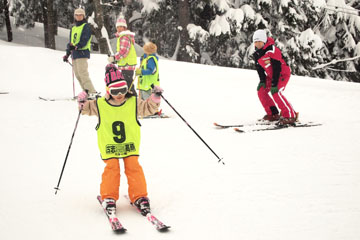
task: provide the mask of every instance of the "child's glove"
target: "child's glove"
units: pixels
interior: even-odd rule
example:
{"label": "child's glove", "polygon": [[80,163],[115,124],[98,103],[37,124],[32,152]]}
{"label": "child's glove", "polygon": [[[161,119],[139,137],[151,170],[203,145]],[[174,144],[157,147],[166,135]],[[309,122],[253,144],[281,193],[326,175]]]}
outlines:
{"label": "child's glove", "polygon": [[63,56],[63,60],[64,62],[68,62],[69,54],[68,56],[67,54]]}
{"label": "child's glove", "polygon": [[77,99],[79,107],[80,108],[82,108],[87,100],[88,96],[88,94],[84,91],[80,93],[79,92]]}
{"label": "child's glove", "polygon": [[266,88],[266,84],[262,82],[261,81],[258,85],[257,90],[258,91],[263,87],[265,90]]}
{"label": "child's glove", "polygon": [[142,75],[142,72],[141,68],[137,68],[135,71],[135,75],[138,76]]}
{"label": "child's glove", "polygon": [[120,60],[120,54],[118,53],[117,52],[114,56],[115,60],[118,61]]}
{"label": "child's glove", "polygon": [[161,97],[161,93],[162,95],[163,90],[162,88],[158,86],[154,86],[154,88],[152,90],[151,98],[153,102],[158,103],[160,103]]}
{"label": "child's glove", "polygon": [[272,86],[271,89],[271,94],[273,95],[279,91],[277,86]]}
{"label": "child's glove", "polygon": [[108,58],[108,62],[112,64],[115,63],[115,59],[114,56],[109,56]]}
{"label": "child's glove", "polygon": [[163,91],[163,89],[162,88],[158,86],[154,86],[152,90],[152,94],[153,93],[158,96],[160,97]]}
{"label": "child's glove", "polygon": [[75,50],[79,49],[78,48],[78,46],[76,46],[71,43],[70,42],[69,49],[70,51]]}

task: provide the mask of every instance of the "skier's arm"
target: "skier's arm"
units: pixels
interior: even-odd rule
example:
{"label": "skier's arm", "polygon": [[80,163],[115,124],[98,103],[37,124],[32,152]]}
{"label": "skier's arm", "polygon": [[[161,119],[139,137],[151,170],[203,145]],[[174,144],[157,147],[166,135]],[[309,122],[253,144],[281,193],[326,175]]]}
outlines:
{"label": "skier's arm", "polygon": [[131,41],[128,36],[123,36],[121,37],[120,38],[120,44],[119,51],[115,54],[115,58],[118,60],[122,58],[124,58],[129,54],[131,45]]}
{"label": "skier's arm", "polygon": [[281,62],[272,58],[271,59],[271,63],[273,72],[272,77],[272,86],[277,86],[280,76],[281,70]]}
{"label": "skier's arm", "polygon": [[139,98],[137,100],[137,112],[139,117],[144,117],[148,116],[153,115],[158,111],[158,107],[160,106],[160,102],[155,102],[153,98],[151,97],[150,96],[147,100],[143,100]]}
{"label": "skier's arm", "polygon": [[155,73],[156,71],[156,66],[155,62],[153,58],[150,58],[147,63],[147,67],[146,71],[145,69],[142,69],[142,75],[151,75]]}
{"label": "skier's arm", "polygon": [[96,102],[96,100],[89,100],[85,102],[83,106],[82,115],[86,115],[93,116],[95,115],[98,116],[98,110]]}
{"label": "skier's arm", "polygon": [[260,80],[261,83],[266,83],[266,75],[265,70],[259,65],[261,64],[256,63],[256,69],[258,73]]}

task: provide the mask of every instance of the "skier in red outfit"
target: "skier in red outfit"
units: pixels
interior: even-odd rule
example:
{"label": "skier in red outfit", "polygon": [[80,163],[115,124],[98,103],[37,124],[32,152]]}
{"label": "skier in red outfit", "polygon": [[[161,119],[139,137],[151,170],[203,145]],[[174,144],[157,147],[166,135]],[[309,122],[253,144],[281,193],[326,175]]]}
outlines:
{"label": "skier in red outfit", "polygon": [[[280,49],[275,46],[274,38],[267,37],[265,30],[256,30],[253,36],[253,40],[256,50],[253,55],[255,60],[256,69],[258,73],[260,80],[257,90],[259,99],[267,114],[263,118],[264,120],[273,121],[278,121],[277,124],[281,125],[294,124],[297,120],[297,115],[292,106],[283,94],[283,92],[289,80],[291,72],[290,68],[284,60]],[[281,111],[281,117],[279,113],[278,107]],[[272,97],[270,97],[269,92],[271,92]]]}

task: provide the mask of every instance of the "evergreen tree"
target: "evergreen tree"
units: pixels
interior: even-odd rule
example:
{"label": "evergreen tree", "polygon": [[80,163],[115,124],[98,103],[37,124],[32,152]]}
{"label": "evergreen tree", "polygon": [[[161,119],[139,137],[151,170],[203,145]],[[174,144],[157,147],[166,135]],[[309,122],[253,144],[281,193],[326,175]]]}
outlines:
{"label": "evergreen tree", "polygon": [[33,28],[35,25],[35,21],[43,22],[42,19],[42,6],[40,1],[32,0],[13,0],[13,7],[11,13],[11,14],[14,18],[16,27],[23,26],[27,28]]}

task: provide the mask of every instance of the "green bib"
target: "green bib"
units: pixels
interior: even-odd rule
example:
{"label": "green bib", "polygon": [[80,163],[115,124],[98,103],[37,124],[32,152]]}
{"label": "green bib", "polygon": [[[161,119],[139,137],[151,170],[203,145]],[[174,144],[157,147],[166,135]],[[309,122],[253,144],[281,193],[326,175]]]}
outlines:
{"label": "green bib", "polygon": [[[135,48],[133,42],[132,44],[130,37],[129,39],[131,43],[131,46],[128,54],[125,58],[121,58],[118,62],[118,66],[122,67],[129,66],[136,66],[137,64],[137,57]],[[124,35],[120,35],[118,39],[117,40],[117,52],[119,52],[120,48],[120,38],[127,35],[122,34]]]}
{"label": "green bib", "polygon": [[154,61],[156,66],[156,71],[154,74],[148,75],[144,75],[140,76],[139,87],[140,91],[141,90],[147,91],[151,89],[151,85],[154,84],[154,86],[158,86],[160,85],[159,78],[158,59],[154,56],[147,56],[147,58],[143,59],[141,63],[141,68],[145,70],[147,69],[147,63],[150,58],[153,58]]}
{"label": "green bib", "polygon": [[97,99],[97,104],[99,115],[99,121],[96,128],[98,137],[98,145],[102,159],[104,160],[112,158],[121,158],[134,155],[139,155],[140,137],[140,124],[137,119],[137,101],[136,97],[131,97],[125,101],[122,105],[116,106],[110,105],[103,97]]}
{"label": "green bib", "polygon": [[[86,23],[81,24],[83,25],[77,26],[73,26],[71,32],[71,42],[75,47],[80,41],[81,35],[84,27]],[[91,48],[91,41],[92,37],[91,36],[86,45],[86,46],[78,50],[84,50],[88,49],[90,52]]]}

